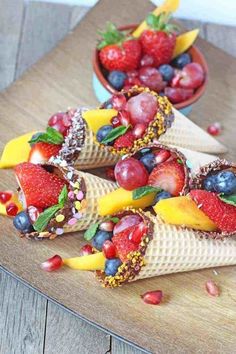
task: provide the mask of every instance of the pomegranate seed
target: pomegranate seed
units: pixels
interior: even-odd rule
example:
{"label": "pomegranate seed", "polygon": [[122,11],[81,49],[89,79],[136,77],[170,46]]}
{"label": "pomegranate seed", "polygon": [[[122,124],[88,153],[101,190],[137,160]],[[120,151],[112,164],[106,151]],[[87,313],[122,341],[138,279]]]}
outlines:
{"label": "pomegranate seed", "polygon": [[139,74],[138,70],[133,70],[128,72],[127,73],[127,77],[130,78],[137,78]]}
{"label": "pomegranate seed", "polygon": [[214,296],[215,297],[220,295],[220,291],[218,287],[214,281],[212,280],[208,280],[205,285],[207,293],[211,296]]}
{"label": "pomegranate seed", "polygon": [[134,243],[138,244],[140,243],[142,238],[145,233],[146,235],[147,229],[146,225],[143,222],[138,225],[134,229],[130,234],[128,239]]}
{"label": "pomegranate seed", "polygon": [[110,221],[105,221],[100,224],[99,229],[105,231],[109,232],[113,231],[115,224],[113,221],[109,220]]}
{"label": "pomegranate seed", "polygon": [[90,244],[87,244],[83,246],[80,250],[80,255],[82,256],[89,255],[94,253],[94,249],[93,248]]}
{"label": "pomegranate seed", "polygon": [[147,127],[144,123],[138,123],[138,125],[137,123],[132,131],[133,136],[134,135],[136,139],[141,138],[144,134],[145,131]]}
{"label": "pomegranate seed", "polygon": [[114,172],[114,168],[110,167],[109,166],[106,170],[106,174],[107,178],[113,181],[116,181]]}
{"label": "pomegranate seed", "polygon": [[65,127],[70,127],[71,125],[71,121],[72,117],[70,115],[66,114],[63,116],[63,117],[62,121]]}
{"label": "pomegranate seed", "polygon": [[111,119],[111,123],[114,128],[121,125],[119,118],[116,116]]}
{"label": "pomegranate seed", "polygon": [[154,66],[154,58],[151,56],[147,54],[146,54],[141,58],[140,65],[141,66]]}
{"label": "pomegranate seed", "polygon": [[217,123],[214,123],[208,126],[207,131],[210,134],[214,136],[220,135],[222,131],[222,127],[221,124],[216,122]]}
{"label": "pomegranate seed", "polygon": [[135,77],[129,77],[131,78],[127,78],[124,83],[125,86],[128,85],[134,86],[135,85],[141,86],[141,80],[140,82],[139,78]]}
{"label": "pomegranate seed", "polygon": [[16,216],[18,212],[18,208],[16,204],[14,203],[9,203],[6,207],[6,211],[7,215],[12,216]]}
{"label": "pomegranate seed", "polygon": [[63,265],[63,261],[61,257],[58,255],[56,255],[50,258],[46,261],[42,263],[41,264],[41,269],[42,269],[49,272],[59,269]]}
{"label": "pomegranate seed", "polygon": [[154,155],[156,155],[155,160],[157,164],[159,164],[167,160],[171,155],[171,153],[169,151],[165,150],[161,150],[156,154]]}
{"label": "pomegranate seed", "polygon": [[111,102],[114,109],[119,110],[124,109],[126,104],[126,99],[124,95],[122,94],[118,94],[120,95],[113,95],[111,99]]}
{"label": "pomegranate seed", "polygon": [[120,112],[119,110],[118,116],[117,116],[119,120],[120,124],[126,126],[126,127],[130,125],[130,115],[128,111],[122,110]]}
{"label": "pomegranate seed", "polygon": [[12,195],[11,193],[7,192],[0,192],[0,203],[5,204],[11,199]]}
{"label": "pomegranate seed", "polygon": [[[57,130],[62,134],[65,136],[67,133],[68,129],[71,124],[71,117],[69,117],[67,113],[60,112],[55,114],[49,119],[48,124],[48,125]],[[65,122],[67,124],[64,124],[64,120]]]}
{"label": "pomegranate seed", "polygon": [[116,257],[116,248],[114,244],[109,240],[106,240],[103,245],[102,248],[103,253],[104,255],[107,259],[111,259]]}
{"label": "pomegranate seed", "polygon": [[33,223],[37,220],[39,216],[42,211],[43,210],[40,210],[33,206],[29,206],[28,208],[28,212],[30,219]]}
{"label": "pomegranate seed", "polygon": [[140,296],[141,297],[145,303],[150,304],[156,305],[160,304],[162,300],[163,294],[161,290],[157,290],[155,291],[149,291]]}

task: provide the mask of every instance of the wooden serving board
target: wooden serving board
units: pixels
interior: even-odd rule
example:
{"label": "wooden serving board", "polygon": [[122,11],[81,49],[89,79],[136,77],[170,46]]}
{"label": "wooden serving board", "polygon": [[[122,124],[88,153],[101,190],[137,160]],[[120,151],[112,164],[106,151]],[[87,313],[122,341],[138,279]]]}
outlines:
{"label": "wooden serving board", "polygon": [[[19,238],[13,229],[11,220],[1,217],[0,252],[0,266],[47,297],[52,299],[83,319],[125,340],[153,353],[216,353],[233,354],[236,349],[235,325],[236,321],[236,267],[219,268],[217,276],[210,270],[206,270],[165,276],[139,281],[114,290],[104,290],[96,281],[92,273],[74,271],[66,269],[50,274],[41,271],[39,266],[42,261],[55,254],[59,254],[64,257],[76,256],[83,242],[82,232],[59,237],[55,240],[38,242]],[[96,42],[96,31],[104,27],[104,22],[108,20],[114,22],[118,25],[138,22],[154,7],[149,3],[142,0],[116,1],[101,0],[73,32],[56,48],[25,74],[21,79],[0,95],[0,149],[11,138],[31,130],[44,128],[48,118],[54,112],[82,104],[94,106],[98,105],[92,90],[91,82],[92,78],[91,55]],[[206,56],[210,71],[210,78],[206,94],[195,106],[191,118],[205,129],[210,122],[219,121],[224,125],[224,132],[219,139],[229,147],[228,158],[236,159],[235,127],[236,95],[236,60],[199,38],[197,43]],[[140,298],[140,293],[161,288],[165,295],[164,303],[157,307],[145,305]],[[205,293],[204,284],[209,278],[213,279],[220,285],[222,292],[220,298],[211,298]],[[16,188],[13,171],[0,171],[0,190]]]}

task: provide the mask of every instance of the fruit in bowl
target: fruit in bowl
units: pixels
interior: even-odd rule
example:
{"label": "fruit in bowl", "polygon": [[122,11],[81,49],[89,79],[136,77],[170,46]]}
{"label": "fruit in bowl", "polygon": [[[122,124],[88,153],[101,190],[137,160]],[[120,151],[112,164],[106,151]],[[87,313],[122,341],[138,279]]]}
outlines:
{"label": "fruit in bowl", "polygon": [[207,65],[202,55],[198,49],[192,45],[198,35],[198,30],[190,31],[179,35],[175,26],[169,22],[170,18],[170,13],[166,12],[161,12],[155,16],[156,10],[147,16],[145,29],[141,31],[139,29],[143,25],[137,26],[131,25],[118,29],[114,25],[109,23],[105,32],[99,32],[102,38],[96,49],[93,64],[96,79],[95,92],[99,99],[100,93],[96,91],[100,88],[111,93],[116,93],[123,89],[127,90],[135,85],[146,87],[162,95],[166,95],[171,102],[179,109],[188,106],[198,99],[202,94],[204,90],[207,77]]}

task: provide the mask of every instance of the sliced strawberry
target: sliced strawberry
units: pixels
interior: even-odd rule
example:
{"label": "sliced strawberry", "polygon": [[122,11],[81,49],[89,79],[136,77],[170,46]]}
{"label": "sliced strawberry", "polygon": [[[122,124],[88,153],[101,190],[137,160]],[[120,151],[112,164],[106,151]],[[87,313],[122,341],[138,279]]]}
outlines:
{"label": "sliced strawberry", "polygon": [[129,237],[134,231],[137,227],[137,224],[126,229],[112,237],[112,241],[116,248],[118,255],[122,262],[124,262],[127,260],[127,256],[130,252],[135,251],[137,250],[139,246],[138,243],[135,243],[130,240]]}
{"label": "sliced strawberry", "polygon": [[15,168],[15,172],[17,179],[25,198],[26,206],[32,206],[44,209],[58,203],[58,198],[61,191],[63,187],[67,182],[52,173],[47,172],[43,167],[27,162],[19,164]]}
{"label": "sliced strawberry", "polygon": [[174,196],[178,196],[181,192],[184,186],[185,180],[185,174],[184,170],[183,165],[174,160],[170,161],[167,161],[160,164],[155,167],[149,177],[148,184],[155,187],[159,187],[170,193],[170,194]]}
{"label": "sliced strawberry", "polygon": [[61,145],[50,144],[48,143],[43,142],[39,142],[35,144],[32,147],[30,152],[28,161],[35,164],[47,162],[52,156],[57,156],[61,148]]}
{"label": "sliced strawberry", "polygon": [[236,206],[228,204],[219,199],[216,193],[210,192],[203,190],[192,190],[190,193],[191,198],[195,201],[198,206],[216,225],[221,231],[226,232],[236,232]]}
{"label": "sliced strawberry", "polygon": [[113,146],[117,149],[128,148],[133,146],[133,143],[135,139],[134,135],[130,132],[128,132],[123,135],[119,137],[115,140],[115,142]]}

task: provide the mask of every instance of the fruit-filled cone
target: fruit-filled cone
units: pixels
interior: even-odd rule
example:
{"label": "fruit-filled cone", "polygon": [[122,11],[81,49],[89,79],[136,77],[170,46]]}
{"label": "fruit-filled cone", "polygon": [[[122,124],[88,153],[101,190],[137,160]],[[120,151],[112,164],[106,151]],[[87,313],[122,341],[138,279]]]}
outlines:
{"label": "fruit-filled cone", "polygon": [[229,237],[236,236],[236,164],[224,160],[218,159],[201,167],[199,171],[193,178],[190,184],[190,191],[188,195],[159,201],[154,207],[155,211],[164,222],[168,224],[180,226],[195,230],[200,235],[206,238],[221,239]]}
{"label": "fruit-filled cone", "polygon": [[97,270],[96,275],[104,287],[115,287],[120,286],[124,283],[142,279],[161,275],[213,267],[231,265],[236,264],[236,240],[228,240],[225,241],[208,239],[200,239],[195,231],[165,224],[159,217],[155,217],[150,213],[132,209],[128,209],[118,214],[114,215],[110,221],[103,221],[98,225],[92,238],[93,254],[63,260],[62,264],[71,268],[79,270]]}
{"label": "fruit-filled cone", "polygon": [[181,148],[176,148],[157,143],[148,144],[145,148],[137,149],[135,153],[127,155],[116,164],[114,170],[114,175],[119,188],[99,198],[98,202],[100,215],[109,215],[119,211],[126,207],[140,208],[144,209],[156,204],[159,200],[187,194],[189,190],[190,175],[195,172],[200,166],[214,160],[213,156]]}
{"label": "fruit-filled cone", "polygon": [[13,224],[20,232],[22,237],[41,239],[47,238],[52,239],[65,233],[87,229],[91,223],[96,222],[99,218],[97,206],[97,199],[104,194],[108,193],[116,188],[116,184],[90,174],[78,171],[71,167],[62,167],[49,163],[41,165],[32,164],[27,162],[20,164],[15,167],[15,173],[19,186],[18,190],[20,199],[23,206],[23,211],[17,214],[13,220]]}

